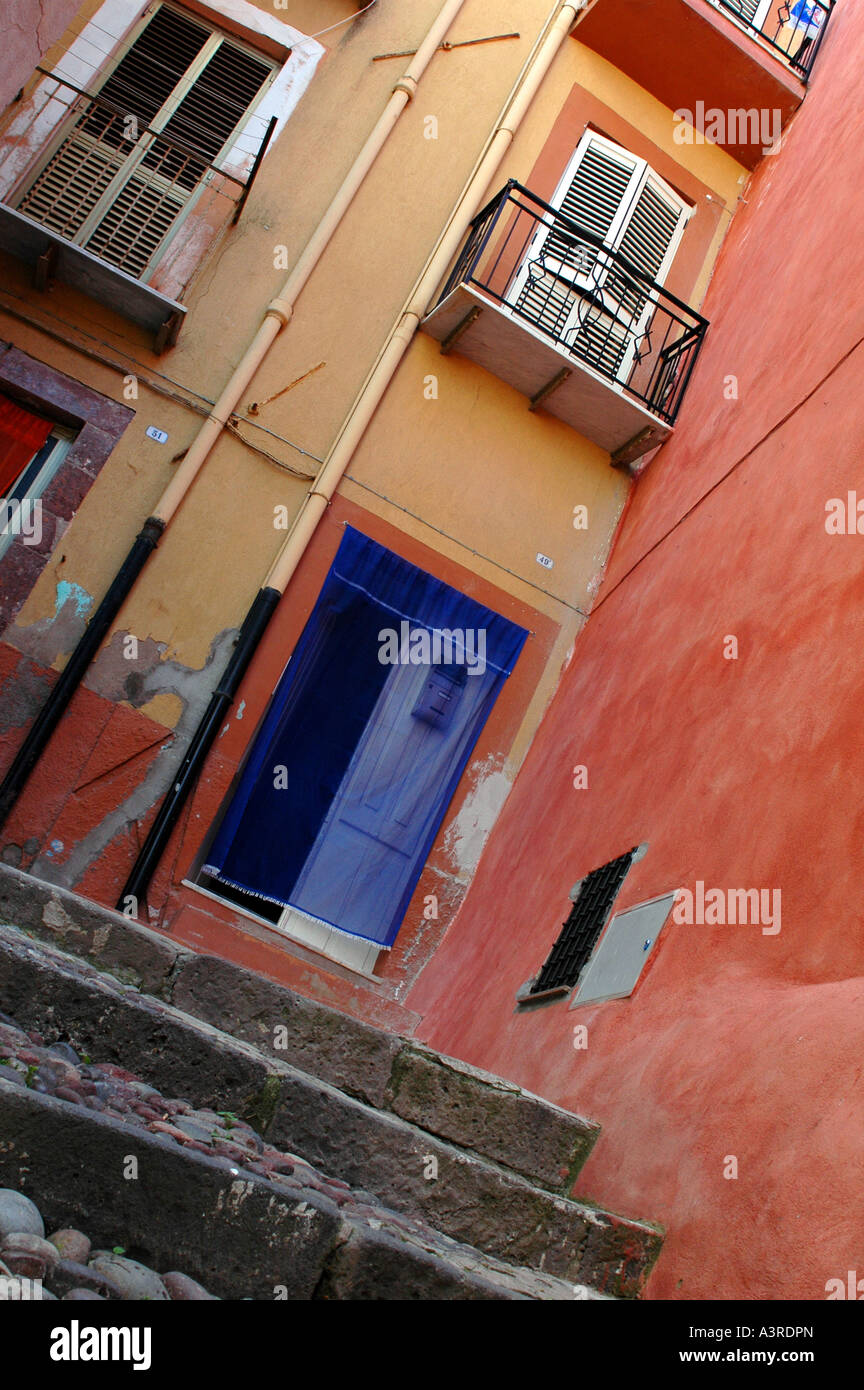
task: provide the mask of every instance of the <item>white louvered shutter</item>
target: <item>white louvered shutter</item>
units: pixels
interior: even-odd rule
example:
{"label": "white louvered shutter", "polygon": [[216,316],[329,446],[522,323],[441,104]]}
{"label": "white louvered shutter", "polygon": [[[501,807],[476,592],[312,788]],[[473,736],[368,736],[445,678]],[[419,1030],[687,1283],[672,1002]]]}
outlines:
{"label": "white louvered shutter", "polygon": [[[576,233],[553,226],[551,230],[541,225],[527,256],[526,268],[516,301],[517,307],[536,325],[559,337],[572,316],[576,296],[574,286],[578,278],[587,276],[596,265],[596,250],[589,242],[581,240]],[[605,241],[620,218],[621,208],[636,173],[637,160],[598,141],[586,140],[578,153],[575,169],[569,171],[552,202],[572,222]]]}
{"label": "white louvered shutter", "polygon": [[760,5],[760,0],[726,0],[726,4],[737,12],[746,20],[752,22]]}
{"label": "white louvered shutter", "polygon": [[[736,14],[749,26],[761,31],[767,31],[769,35],[780,29],[788,16],[788,7],[779,0],[721,0],[713,0],[716,6],[731,18]],[[774,11],[771,25],[766,26],[766,22]]]}
{"label": "white louvered shutter", "polygon": [[[632,362],[632,346],[650,308],[638,280],[622,271],[617,263],[588,241],[580,240],[577,230],[556,225],[539,229],[514,284],[514,302],[519,311],[606,374],[618,377]],[[618,252],[653,282],[662,283],[688,213],[686,206],[645,162],[599,135],[587,131],[551,203],[559,212]]]}
{"label": "white louvered shutter", "polygon": [[133,276],[144,276],[187,203],[200,187],[209,167],[223,150],[273,72],[272,64],[171,5],[162,3],[99,89],[97,103],[81,97],[75,104],[75,116],[53,152],[17,201],[19,210]]}
{"label": "white louvered shutter", "polygon": [[[603,241],[608,239],[610,231],[620,218],[621,209],[637,168],[637,161],[622,151],[621,155],[596,141],[589,141],[563,196],[555,204],[562,214]],[[553,228],[546,241],[543,253],[548,256],[566,253],[567,263],[577,265],[576,251],[582,250],[578,261],[584,261],[590,244],[586,242],[566,243],[563,237]]]}

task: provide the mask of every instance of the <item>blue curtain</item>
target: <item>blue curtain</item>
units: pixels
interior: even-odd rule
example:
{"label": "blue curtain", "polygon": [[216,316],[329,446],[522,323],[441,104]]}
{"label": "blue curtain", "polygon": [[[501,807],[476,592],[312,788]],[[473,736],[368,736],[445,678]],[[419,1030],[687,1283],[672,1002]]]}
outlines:
{"label": "blue curtain", "polygon": [[395,937],[444,814],[485,721],[527,638],[526,631],[348,527],[313,611],[271,701],[208,856],[204,871],[223,883],[273,903],[293,907],[347,934],[389,946]]}

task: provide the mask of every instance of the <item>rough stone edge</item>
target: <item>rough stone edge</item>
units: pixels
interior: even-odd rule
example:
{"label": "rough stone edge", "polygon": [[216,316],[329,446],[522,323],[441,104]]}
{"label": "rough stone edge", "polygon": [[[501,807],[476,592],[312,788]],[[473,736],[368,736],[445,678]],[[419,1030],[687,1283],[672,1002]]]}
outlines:
{"label": "rough stone edge", "polygon": [[170,997],[173,975],[181,962],[194,954],[145,926],[101,905],[92,902],[67,889],[49,883],[6,864],[0,864],[0,921],[57,946],[64,952],[84,959],[96,968],[140,990],[165,999]]}
{"label": "rough stone edge", "polygon": [[[482,1145],[466,1139],[458,1116],[450,1122],[446,1101],[441,1111],[425,1117],[423,1126],[431,1134],[488,1158],[555,1194],[568,1194],[601,1133],[600,1125],[488,1073],[409,1041],[405,1043],[394,1058],[386,1100],[388,1110],[411,1123],[420,1124],[413,1106],[403,1098],[405,1075],[410,1067],[428,1068],[433,1085],[451,1073],[469,1098],[476,1089],[477,1106],[482,1106],[484,1094],[491,1092],[500,1096],[512,1119],[500,1125],[497,1121]],[[531,1112],[541,1126],[556,1132],[551,1135],[564,1149],[557,1169],[544,1160],[547,1153],[542,1147],[526,1159],[524,1148],[517,1143],[515,1148],[507,1141],[507,1128],[519,1126],[519,1116]]]}
{"label": "rough stone edge", "polygon": [[[110,1194],[110,1212],[123,1208],[123,1197],[133,1190],[121,1174],[130,1151],[137,1151],[140,1170],[149,1159],[162,1170],[171,1171],[172,1221],[176,1230],[178,1200],[187,1203],[187,1221],[207,1230],[206,1252],[215,1252],[215,1236],[233,1241],[243,1213],[252,1207],[256,1241],[264,1266],[252,1287],[291,1288],[294,1257],[291,1236],[310,1229],[309,1210],[316,1212],[323,1229],[313,1256],[318,1271],[306,1279],[307,1298],[326,1297],[336,1274],[350,1299],[352,1279],[342,1252],[352,1250],[355,1270],[373,1266],[382,1254],[405,1264],[405,1278],[413,1273],[422,1298],[424,1282],[437,1277],[448,1290],[442,1297],[501,1300],[547,1299],[566,1300],[601,1297],[593,1291],[529,1271],[521,1271],[430,1233],[422,1243],[393,1228],[371,1225],[357,1215],[344,1215],[323,1195],[304,1187],[291,1192],[223,1159],[180,1148],[169,1139],[127,1127],[121,1122],[50,1097],[22,1090],[0,1079],[0,1114],[30,1118],[27,1134],[40,1127],[44,1134],[45,1157],[26,1150],[16,1154],[16,1137],[0,1146],[0,1174],[10,1183],[16,1168],[26,1170],[28,1195],[47,1210],[52,1221],[62,1206],[83,1224],[104,1219],[61,1196],[40,1194],[39,1169],[49,1168],[58,1185],[76,1191],[76,1172],[61,1173],[67,1150],[55,1137],[73,1125],[92,1165],[92,1156],[107,1148],[115,1171],[98,1173],[100,1192]],[[191,1276],[211,1283],[225,1298],[246,1298],[249,1289],[198,1264]],[[287,1221],[293,1228],[286,1239],[278,1239],[274,1224]],[[206,1221],[200,1204],[205,1196],[213,1199]],[[147,1236],[133,1227],[132,1241],[137,1247]],[[167,1250],[158,1262],[174,1265],[173,1252]],[[405,1298],[404,1288],[392,1297]]]}
{"label": "rough stone edge", "polygon": [[[625,1279],[610,1278],[611,1271],[603,1268],[603,1250],[592,1240],[592,1273],[602,1278],[602,1290],[624,1298],[637,1296],[659,1251],[662,1235],[649,1223],[628,1218],[595,1205],[550,1192],[503,1165],[441,1139],[391,1111],[379,1110],[282,1060],[264,1056],[258,1049],[164,1001],[147,997],[87,964],[71,959],[52,943],[35,942],[19,935],[14,928],[0,927],[0,965],[5,951],[20,957],[26,968],[28,955],[34,955],[32,968],[58,972],[94,996],[94,1015],[112,1005],[140,1014],[145,1025],[156,1024],[161,1016],[181,1033],[190,1034],[197,1045],[218,1056],[233,1057],[240,1064],[261,1068],[263,1083],[249,1102],[258,1103],[266,1086],[275,1088],[267,1125],[259,1124],[260,1132],[290,1146],[297,1138],[291,1122],[286,1134],[280,1133],[284,1083],[317,1093],[320,1101],[366,1114],[387,1131],[394,1128],[405,1142],[433,1151],[440,1161],[484,1168],[503,1180],[514,1194],[523,1193],[526,1200],[543,1199],[590,1227],[597,1225],[596,1237],[604,1231],[616,1231],[616,1246],[625,1238],[628,1243]],[[165,1091],[172,1082],[138,1062],[141,1074]],[[324,1171],[329,1171],[325,1157],[304,1152],[303,1143],[295,1150]],[[237,1101],[242,1118],[253,1121],[247,1104]],[[430,1226],[442,1240],[453,1240],[430,1221]],[[639,1260],[639,1245],[645,1242],[647,1261]],[[508,1265],[498,1253],[483,1257]],[[210,1056],[203,1075],[212,1071]],[[191,1099],[205,1103],[199,1093]],[[386,1194],[378,1198],[386,1206]],[[417,1219],[428,1220],[418,1211]],[[166,1065],[163,1051],[160,1065]],[[332,1176],[346,1176],[334,1170]]]}
{"label": "rough stone edge", "polygon": [[[438,1053],[416,1040],[389,1033],[389,1069],[378,1064],[381,1048],[372,1045],[383,1031],[224,958],[180,947],[167,936],[121,914],[8,865],[0,864],[0,920],[87,962],[100,971],[170,1004],[177,994],[183,1001],[176,1006],[191,1016],[226,1031],[196,995],[196,985],[211,960],[217,973],[232,973],[239,989],[244,986],[283,996],[287,1009],[296,1008],[313,1018],[318,1014],[337,1034],[370,1039],[370,1062],[351,1079],[334,1080],[335,1073],[320,1078],[380,1109],[398,1115],[399,1068],[408,1054],[457,1073],[465,1082],[511,1094],[517,1099],[570,1123],[577,1137],[567,1171],[554,1181],[543,1164],[509,1163],[502,1146],[492,1153],[470,1149],[444,1126],[429,1131],[540,1184],[549,1191],[568,1192],[601,1132],[599,1125],[482,1069]],[[250,1037],[251,1024],[232,1020],[231,1035],[279,1061],[278,1051],[265,1045],[264,1036]]]}

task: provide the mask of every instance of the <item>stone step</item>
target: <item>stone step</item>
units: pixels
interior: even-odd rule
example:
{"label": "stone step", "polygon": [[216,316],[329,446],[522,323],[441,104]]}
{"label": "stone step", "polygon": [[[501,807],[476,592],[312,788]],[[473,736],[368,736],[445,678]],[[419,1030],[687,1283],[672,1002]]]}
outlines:
{"label": "stone step", "polygon": [[0,1187],[11,1187],[33,1197],[49,1226],[86,1228],[96,1243],[110,1248],[122,1230],[128,1253],[159,1271],[178,1265],[219,1297],[288,1300],[393,1300],[578,1301],[601,1297],[587,1288],[566,1283],[541,1272],[516,1269],[431,1232],[409,1232],[380,1207],[372,1217],[347,1202],[340,1207],[316,1190],[281,1182],[278,1186],[223,1159],[181,1148],[169,1139],[0,1079]]}
{"label": "stone step", "polygon": [[197,1105],[231,1110],[253,1124],[270,1142],[298,1154],[328,1174],[372,1193],[388,1207],[426,1222],[447,1237],[517,1266],[525,1266],[620,1297],[636,1297],[660,1248],[661,1236],[655,1229],[552,1193],[500,1164],[431,1133],[396,1114],[373,1106],[159,999],[143,993],[46,943],[0,927],[0,1007],[24,1027],[35,1029],[49,1041],[68,1040],[77,1050],[126,1067],[166,1094],[187,1097]]}
{"label": "stone step", "polygon": [[568,1192],[598,1137],[599,1126],[529,1093],[511,1083],[430,1050],[412,1040],[385,1033],[242,967],[177,946],[167,935],[154,931],[72,893],[0,864],[0,920],[49,942],[123,981],[235,1036],[371,1105],[423,1127],[440,1138],[476,1152],[552,1191]]}

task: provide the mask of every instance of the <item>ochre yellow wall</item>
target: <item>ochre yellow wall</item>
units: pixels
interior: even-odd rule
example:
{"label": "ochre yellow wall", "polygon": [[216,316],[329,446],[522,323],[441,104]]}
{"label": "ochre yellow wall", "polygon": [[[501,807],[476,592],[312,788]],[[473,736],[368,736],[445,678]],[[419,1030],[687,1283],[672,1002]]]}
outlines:
{"label": "ochre yellow wall", "polygon": [[[192,441],[203,416],[147,386],[148,378],[207,409],[229,376],[286,273],[274,266],[274,248],[283,245],[292,266],[381,110],[407,59],[372,63],[375,54],[418,46],[441,0],[415,0],[409,5],[383,4],[322,40],[331,45],[306,94],[267,158],[243,218],[200,267],[187,298],[189,313],[176,349],[155,358],[143,333],[59,284],[45,297],[31,292],[25,269],[10,262],[10,303],[138,375],[137,413],[18,618],[19,629],[51,617],[59,578],[79,584],[98,601],[173,470],[172,459]],[[443,358],[433,340],[418,334],[358,450],[342,488],[347,497],[533,606],[561,625],[560,637],[510,757],[518,762],[586,612],[629,486],[602,450],[544,412],[529,413],[525,398],[457,354]],[[450,37],[455,41],[520,29],[521,38],[439,53],[366,181],[238,413],[242,435],[294,469],[312,473],[331,444],[441,232],[550,7],[549,0],[522,0],[517,17],[503,18],[498,0],[469,0]],[[293,515],[309,485],[228,435],[221,440],[119,618],[117,628],[164,643],[164,656],[195,668],[203,666],[216,633],[239,623],[285,534],[273,528],[274,508],[284,504]],[[572,38],[565,44],[488,192],[512,176],[525,182],[567,96],[577,82],[638,127],[734,210],[744,170],[723,152],[710,146],[675,146],[671,112]],[[0,314],[0,336],[115,399],[123,399],[123,376]],[[319,29],[345,16],[351,6],[295,1],[277,14],[291,24]],[[172,725],[180,709],[175,696],[160,696],[143,712]],[[588,506],[590,530],[573,530],[575,505]],[[168,432],[166,446],[145,438],[148,424]],[[424,379],[438,378],[438,400],[424,398]],[[424,120],[438,119],[438,140],[424,139]],[[537,564],[538,551],[555,560],[551,571]],[[700,278],[698,299],[710,273],[710,257]]]}

